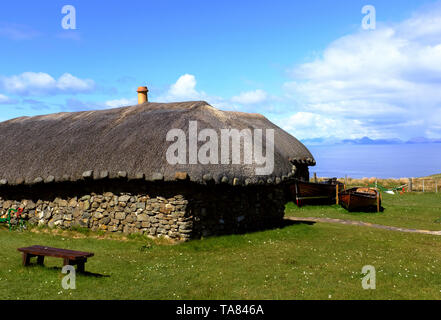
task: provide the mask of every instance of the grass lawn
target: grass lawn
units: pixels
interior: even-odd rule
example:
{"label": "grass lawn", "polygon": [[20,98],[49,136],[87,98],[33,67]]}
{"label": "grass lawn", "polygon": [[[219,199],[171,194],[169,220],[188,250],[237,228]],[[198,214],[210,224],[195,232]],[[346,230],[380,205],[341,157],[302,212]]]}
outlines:
{"label": "grass lawn", "polygon": [[[94,233],[67,232],[39,230],[20,232],[0,228],[0,294],[3,299],[326,299],[441,299],[441,237],[426,235],[401,233],[355,226],[318,223],[313,225],[293,224],[283,228],[247,234],[211,238],[175,245],[159,243],[144,237],[104,236]],[[441,216],[441,211],[435,207],[441,197],[427,194],[423,195],[408,194],[401,197],[387,197],[384,204],[387,211],[373,216],[349,214],[335,207],[318,207],[298,209],[288,205],[286,214],[300,216],[335,216],[339,218],[351,218],[386,224],[429,228],[434,219]],[[20,254],[16,248],[37,244],[95,252],[95,256],[86,263],[86,270],[93,274],[77,275],[76,290],[62,290],[61,281],[64,276],[61,272],[62,259],[46,258],[45,266],[22,267]],[[363,265],[373,265],[377,272],[376,290],[363,290],[361,284]]]}
{"label": "grass lawn", "polygon": [[384,212],[376,213],[367,213],[349,212],[338,205],[330,206],[306,206],[299,209],[294,203],[289,203],[286,207],[286,216],[309,217],[324,217],[351,220],[357,220],[367,222],[399,227],[433,230],[441,230],[441,193],[407,193],[403,195],[395,195],[383,194],[383,202]]}

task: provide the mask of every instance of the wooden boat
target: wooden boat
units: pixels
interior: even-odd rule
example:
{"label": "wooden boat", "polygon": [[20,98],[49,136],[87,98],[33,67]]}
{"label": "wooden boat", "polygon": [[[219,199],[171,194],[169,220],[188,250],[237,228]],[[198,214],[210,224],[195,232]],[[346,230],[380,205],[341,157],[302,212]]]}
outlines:
{"label": "wooden boat", "polygon": [[364,211],[371,211],[376,210],[378,213],[381,209],[381,200],[380,193],[376,189],[370,188],[353,188],[340,192],[338,200],[341,205],[349,211],[357,211],[355,210]]}
{"label": "wooden boat", "polygon": [[302,181],[299,180],[294,183],[290,185],[290,189],[293,199],[298,206],[308,205],[331,204],[335,204],[338,190],[344,190],[344,185],[336,180],[330,180],[325,183],[314,183]]}

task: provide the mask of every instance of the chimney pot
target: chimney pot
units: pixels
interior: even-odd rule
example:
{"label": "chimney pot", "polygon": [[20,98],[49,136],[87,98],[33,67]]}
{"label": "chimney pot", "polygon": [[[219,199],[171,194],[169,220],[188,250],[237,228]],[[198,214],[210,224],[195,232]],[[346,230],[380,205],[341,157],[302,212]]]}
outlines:
{"label": "chimney pot", "polygon": [[148,88],[146,86],[142,86],[137,89],[138,97],[138,104],[142,104],[143,103],[148,102],[148,98],[147,94],[148,92]]}

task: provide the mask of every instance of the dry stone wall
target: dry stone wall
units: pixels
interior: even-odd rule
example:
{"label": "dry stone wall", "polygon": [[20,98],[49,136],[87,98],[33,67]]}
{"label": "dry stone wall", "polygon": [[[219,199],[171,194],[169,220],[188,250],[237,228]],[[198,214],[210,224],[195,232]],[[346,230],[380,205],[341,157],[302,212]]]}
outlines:
{"label": "dry stone wall", "polygon": [[[62,194],[58,196],[51,192],[52,197],[45,196],[40,199],[36,196],[30,197],[23,196],[12,200],[6,195],[0,193],[0,216],[4,217],[10,208],[14,209],[23,208],[22,218],[30,224],[61,228],[81,227],[110,232],[138,233],[155,237],[161,236],[181,241],[214,235],[243,232],[263,229],[275,226],[281,222],[284,214],[285,196],[283,187],[266,186],[256,187],[228,187],[182,185],[178,186],[165,186],[151,193],[148,188],[141,187],[141,192],[92,192],[79,196]],[[14,217],[12,224],[18,223]]]}
{"label": "dry stone wall", "polygon": [[[186,214],[186,209],[188,202],[181,194],[170,198],[158,197],[151,198],[147,195],[138,195],[124,194],[116,195],[110,192],[102,194],[92,194],[64,199],[56,198],[52,201],[44,200],[33,201],[29,200],[16,201],[0,200],[0,215],[5,215],[9,208],[23,208],[23,218],[31,224],[65,228],[76,226],[112,232],[139,233],[154,236],[165,236],[180,240],[185,240],[190,238],[189,230],[192,223],[190,218]],[[14,218],[12,223],[17,223]]]}

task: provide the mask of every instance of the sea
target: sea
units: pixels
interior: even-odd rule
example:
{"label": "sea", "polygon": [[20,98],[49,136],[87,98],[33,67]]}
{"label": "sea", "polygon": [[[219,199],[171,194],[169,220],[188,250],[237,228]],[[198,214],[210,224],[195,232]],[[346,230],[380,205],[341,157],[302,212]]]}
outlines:
{"label": "sea", "polygon": [[424,144],[396,144],[374,145],[360,145],[344,144],[311,146],[307,146],[317,162],[316,166],[310,168],[310,174],[317,173],[318,177],[346,177],[356,178],[373,177],[386,179],[389,178],[423,177],[441,173],[441,143],[426,143]]}

